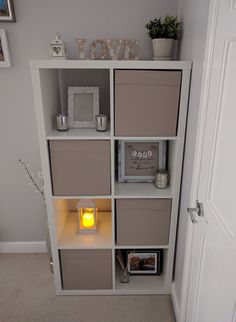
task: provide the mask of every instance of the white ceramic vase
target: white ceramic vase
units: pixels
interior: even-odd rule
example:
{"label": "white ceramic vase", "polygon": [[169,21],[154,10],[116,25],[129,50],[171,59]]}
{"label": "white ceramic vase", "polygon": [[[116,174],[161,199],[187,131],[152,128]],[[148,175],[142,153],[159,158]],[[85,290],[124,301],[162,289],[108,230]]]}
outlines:
{"label": "white ceramic vase", "polygon": [[160,38],[156,38],[158,39],[152,39],[153,51],[153,59],[158,60],[171,60],[172,55],[172,51],[174,40],[172,39]]}

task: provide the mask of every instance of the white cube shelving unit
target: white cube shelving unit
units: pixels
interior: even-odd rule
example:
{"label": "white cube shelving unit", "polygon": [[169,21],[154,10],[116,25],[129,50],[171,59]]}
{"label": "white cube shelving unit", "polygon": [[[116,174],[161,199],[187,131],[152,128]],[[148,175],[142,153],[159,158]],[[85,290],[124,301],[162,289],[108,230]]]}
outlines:
{"label": "white cube shelving unit", "polygon": [[[32,60],[30,63],[39,140],[45,187],[45,193],[54,266],[54,276],[57,295],[70,295],[107,294],[111,295],[124,294],[169,294],[171,290],[179,202],[186,123],[191,62],[179,61],[90,61],[68,60],[61,61],[53,60]],[[146,70],[181,71],[181,81],[177,132],[176,136],[140,137],[134,136],[130,137],[116,136],[114,129],[114,70]],[[109,140],[111,148],[111,193],[107,195],[85,196],[55,196],[53,192],[50,159],[49,142],[54,140]],[[150,245],[146,246],[128,245],[120,246],[116,244],[115,235],[115,200],[121,198],[172,199],[171,217],[169,231],[169,242],[164,245]],[[118,183],[115,176],[115,165],[116,153],[115,144],[117,140],[134,140],[139,141],[146,140],[150,141],[163,140],[168,140],[168,167],[171,177],[169,188],[164,189],[157,189],[153,183]],[[110,249],[112,256],[111,268],[112,272],[112,287],[108,289],[63,289],[60,255],[60,250],[83,250]],[[105,106],[110,116],[110,127],[108,132],[98,132],[94,129],[71,129],[66,132],[57,132],[56,127],[55,116],[61,112],[62,105],[67,108],[67,96],[66,91],[68,86],[98,86],[102,88],[103,98],[102,105]],[[163,249],[163,273],[159,276],[130,276],[130,282],[126,284],[120,283],[119,278],[120,273],[115,258],[115,249]],[[99,214],[99,233],[95,235],[77,235],[77,226],[76,215],[70,204],[81,198],[93,198],[97,200],[105,200],[110,205],[108,210]]]}

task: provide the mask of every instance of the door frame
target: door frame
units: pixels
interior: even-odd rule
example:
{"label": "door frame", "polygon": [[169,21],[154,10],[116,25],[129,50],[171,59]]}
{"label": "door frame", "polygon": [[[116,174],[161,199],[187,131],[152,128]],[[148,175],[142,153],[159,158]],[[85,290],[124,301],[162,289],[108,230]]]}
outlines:
{"label": "door frame", "polygon": [[[195,207],[196,205],[197,195],[199,183],[199,177],[201,166],[202,154],[205,132],[205,127],[209,95],[209,91],[211,79],[214,47],[218,17],[219,7],[220,0],[210,0],[208,18],[208,22],[206,42],[203,66],[201,93],[199,108],[198,121],[196,137],[196,142],[194,155],[193,172],[190,193],[190,202],[189,207]],[[176,295],[174,287],[172,285],[172,297],[176,315],[177,322],[192,322],[190,321],[186,321],[186,317],[188,305],[188,299],[191,273],[191,269],[193,249],[193,232],[194,226],[189,218],[187,216],[188,220],[186,239],[186,243],[183,268],[183,277],[181,289],[181,297],[180,301],[175,300]],[[179,308],[174,304],[179,302]],[[186,217],[187,215],[187,208],[186,210]]]}

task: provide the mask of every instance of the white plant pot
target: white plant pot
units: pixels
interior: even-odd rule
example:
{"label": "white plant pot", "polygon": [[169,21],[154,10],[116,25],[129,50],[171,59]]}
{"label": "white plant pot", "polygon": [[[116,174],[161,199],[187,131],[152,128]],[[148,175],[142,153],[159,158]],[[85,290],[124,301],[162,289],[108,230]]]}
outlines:
{"label": "white plant pot", "polygon": [[156,60],[169,60],[171,59],[173,43],[174,43],[173,39],[157,38],[159,39],[152,39],[153,51],[154,57],[152,57]]}

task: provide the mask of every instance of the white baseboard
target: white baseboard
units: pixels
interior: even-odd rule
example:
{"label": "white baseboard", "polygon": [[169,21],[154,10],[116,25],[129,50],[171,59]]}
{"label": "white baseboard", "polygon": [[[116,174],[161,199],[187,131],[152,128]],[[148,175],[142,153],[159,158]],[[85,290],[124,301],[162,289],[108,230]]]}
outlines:
{"label": "white baseboard", "polygon": [[46,253],[47,251],[46,242],[44,241],[18,241],[16,242],[0,242],[0,253]]}
{"label": "white baseboard", "polygon": [[175,313],[176,321],[177,322],[181,322],[180,319],[180,309],[179,302],[176,291],[175,283],[173,281],[172,285],[172,289],[171,293],[172,301]]}

